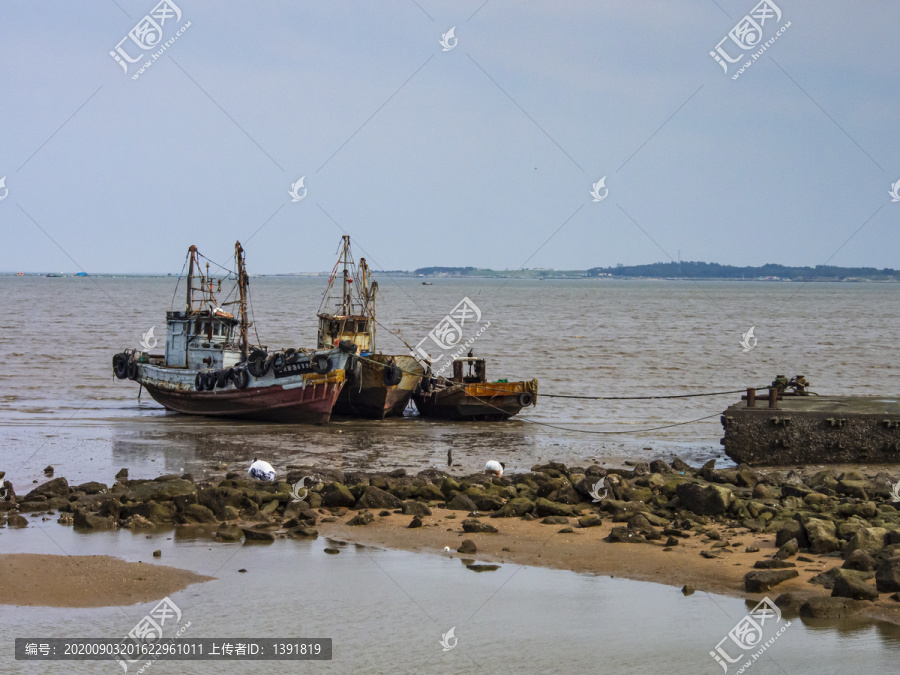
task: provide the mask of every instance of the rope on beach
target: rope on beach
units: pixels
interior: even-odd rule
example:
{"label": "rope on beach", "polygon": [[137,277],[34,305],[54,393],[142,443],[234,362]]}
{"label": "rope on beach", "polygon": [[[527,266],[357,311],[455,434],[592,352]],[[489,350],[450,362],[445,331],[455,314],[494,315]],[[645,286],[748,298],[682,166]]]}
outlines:
{"label": "rope on beach", "polygon": [[615,435],[616,434],[633,434],[660,430],[695,423],[717,417],[722,413],[715,413],[713,414],[691,420],[649,428],[630,430],[607,431],[603,430],[587,430],[570,428],[537,421],[526,417],[519,417],[524,421],[534,424],[567,431],[579,433]]}

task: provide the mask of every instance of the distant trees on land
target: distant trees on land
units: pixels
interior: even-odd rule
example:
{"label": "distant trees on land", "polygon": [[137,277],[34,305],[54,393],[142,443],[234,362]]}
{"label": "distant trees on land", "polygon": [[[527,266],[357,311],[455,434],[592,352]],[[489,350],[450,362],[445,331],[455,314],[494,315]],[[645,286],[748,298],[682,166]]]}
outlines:
{"label": "distant trees on land", "polygon": [[588,276],[596,276],[603,274],[626,277],[675,277],[737,279],[750,279],[772,277],[787,279],[841,279],[857,277],[887,279],[897,277],[897,272],[891,268],[878,269],[871,267],[843,267],[820,265],[814,267],[794,267],[775,264],[768,264],[756,267],[741,267],[693,261],[661,262],[645,265],[605,267],[592,268],[586,271]]}

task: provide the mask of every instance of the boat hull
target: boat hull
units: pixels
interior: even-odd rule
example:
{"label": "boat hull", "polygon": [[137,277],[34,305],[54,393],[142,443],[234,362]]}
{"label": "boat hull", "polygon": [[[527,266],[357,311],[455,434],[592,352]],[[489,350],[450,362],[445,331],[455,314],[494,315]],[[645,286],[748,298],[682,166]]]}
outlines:
{"label": "boat hull", "polygon": [[[334,408],[334,414],[370,419],[383,419],[387,417],[402,415],[414,391],[419,385],[425,370],[414,357],[407,355],[393,356],[378,354],[369,354],[358,358],[358,369],[353,381],[347,383],[341,391]],[[397,385],[387,385],[384,381],[384,366],[395,364],[402,371],[402,378]]]}
{"label": "boat hull", "polygon": [[198,392],[191,382],[196,375],[196,371],[186,371],[179,377],[158,371],[175,370],[141,364],[137,379],[154,399],[168,410],[191,415],[297,423],[326,424],[329,420],[335,403],[344,384],[345,375],[343,370],[333,370],[323,375],[308,373],[278,380],[269,375],[251,383],[246,389],[239,389],[229,383],[225,388]]}
{"label": "boat hull", "polygon": [[[467,421],[495,421],[507,419],[517,414],[527,405],[536,405],[538,380],[509,383],[450,384],[447,388],[415,393],[413,398],[421,416],[428,418]],[[525,402],[530,397],[530,403]]]}

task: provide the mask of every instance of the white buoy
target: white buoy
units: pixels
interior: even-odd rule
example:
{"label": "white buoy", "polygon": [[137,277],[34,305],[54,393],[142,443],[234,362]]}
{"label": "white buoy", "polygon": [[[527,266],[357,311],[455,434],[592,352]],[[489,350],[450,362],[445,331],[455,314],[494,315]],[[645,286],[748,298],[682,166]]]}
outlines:
{"label": "white buoy", "polygon": [[273,467],[267,462],[254,458],[254,459],[248,470],[248,474],[253,478],[263,481],[270,482],[275,482],[277,474]]}
{"label": "white buoy", "polygon": [[495,460],[489,460],[485,465],[484,470],[485,474],[492,474],[502,478],[503,468],[501,463]]}

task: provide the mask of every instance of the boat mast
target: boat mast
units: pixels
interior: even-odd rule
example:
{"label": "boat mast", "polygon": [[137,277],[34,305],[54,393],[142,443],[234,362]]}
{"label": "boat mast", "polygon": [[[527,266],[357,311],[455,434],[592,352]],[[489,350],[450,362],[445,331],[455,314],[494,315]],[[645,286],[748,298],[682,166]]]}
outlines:
{"label": "boat mast", "polygon": [[342,256],[343,262],[343,285],[342,308],[342,316],[347,316],[351,313],[352,305],[350,297],[349,276],[348,262],[349,254],[350,239],[349,235],[342,236],[343,244]]}
{"label": "boat mast", "polygon": [[375,354],[376,326],[376,322],[375,318],[376,314],[376,296],[378,288],[378,282],[373,281],[371,286],[370,305],[370,322],[371,342],[370,351]]}
{"label": "boat mast", "polygon": [[247,278],[244,265],[243,250],[238,240],[235,245],[235,255],[238,271],[238,281],[240,304],[240,337],[241,361],[246,362],[248,358],[248,329],[246,295]]}
{"label": "boat mast", "polygon": [[187,282],[187,287],[186,308],[188,315],[192,312],[192,308],[193,275],[195,258],[197,251],[196,245],[191,245],[189,249],[189,262]]}
{"label": "boat mast", "polygon": [[367,323],[370,336],[370,351],[375,353],[375,297],[377,286],[376,282],[369,283],[370,272],[365,258],[361,258],[359,266],[363,292],[363,300],[364,304],[363,311],[367,318]]}

